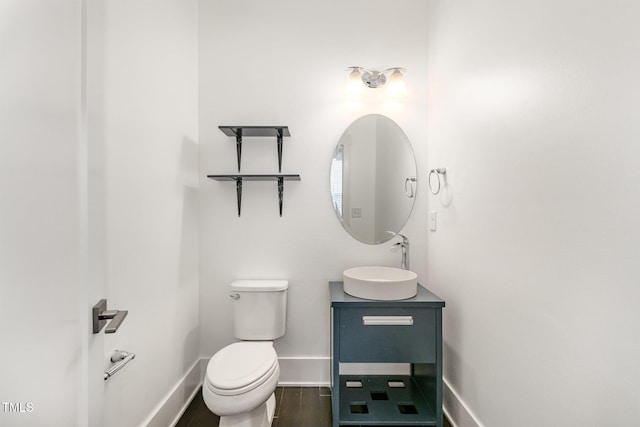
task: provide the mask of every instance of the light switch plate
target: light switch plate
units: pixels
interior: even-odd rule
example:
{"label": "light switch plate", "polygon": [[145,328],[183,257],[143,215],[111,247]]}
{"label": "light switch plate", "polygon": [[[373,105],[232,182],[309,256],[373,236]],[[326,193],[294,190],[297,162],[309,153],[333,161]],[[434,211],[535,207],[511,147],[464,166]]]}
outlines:
{"label": "light switch plate", "polygon": [[430,211],[429,214],[429,229],[432,231],[436,231],[437,227],[437,212],[435,211]]}

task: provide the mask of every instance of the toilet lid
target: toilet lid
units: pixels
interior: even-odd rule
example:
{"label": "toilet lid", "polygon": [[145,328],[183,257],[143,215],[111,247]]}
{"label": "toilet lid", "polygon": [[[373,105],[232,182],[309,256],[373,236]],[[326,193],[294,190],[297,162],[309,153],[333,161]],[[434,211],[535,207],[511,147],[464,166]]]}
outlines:
{"label": "toilet lid", "polygon": [[233,390],[242,388],[259,380],[266,375],[270,374],[277,362],[277,355],[271,342],[239,342],[227,346],[216,353],[211,359],[207,368],[207,379],[209,384],[218,389],[223,390]]}

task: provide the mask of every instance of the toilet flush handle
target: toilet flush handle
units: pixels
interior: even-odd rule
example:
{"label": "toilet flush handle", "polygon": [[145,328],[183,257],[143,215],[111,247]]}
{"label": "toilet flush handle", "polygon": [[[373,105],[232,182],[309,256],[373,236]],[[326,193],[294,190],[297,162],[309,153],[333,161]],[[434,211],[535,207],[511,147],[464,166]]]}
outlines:
{"label": "toilet flush handle", "polygon": [[236,293],[232,293],[234,294],[230,294],[229,297],[234,300],[238,300],[240,298],[240,294]]}

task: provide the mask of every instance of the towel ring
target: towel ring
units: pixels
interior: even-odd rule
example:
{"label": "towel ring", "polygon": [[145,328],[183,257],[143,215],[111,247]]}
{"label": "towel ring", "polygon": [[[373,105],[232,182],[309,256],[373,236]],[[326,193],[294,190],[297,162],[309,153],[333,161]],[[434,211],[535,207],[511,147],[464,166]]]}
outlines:
{"label": "towel ring", "polygon": [[405,179],[405,193],[408,198],[412,198],[415,197],[415,193],[414,186],[416,182],[416,178],[414,177],[409,177]]}
{"label": "towel ring", "polygon": [[[438,168],[434,169],[431,169],[428,176],[428,183],[429,189],[433,195],[437,195],[440,191],[441,187],[440,175],[443,175],[443,179],[444,179],[444,175],[446,175],[446,168]],[[435,191],[432,185],[432,174],[436,174],[435,175],[437,179],[437,189],[436,187]]]}

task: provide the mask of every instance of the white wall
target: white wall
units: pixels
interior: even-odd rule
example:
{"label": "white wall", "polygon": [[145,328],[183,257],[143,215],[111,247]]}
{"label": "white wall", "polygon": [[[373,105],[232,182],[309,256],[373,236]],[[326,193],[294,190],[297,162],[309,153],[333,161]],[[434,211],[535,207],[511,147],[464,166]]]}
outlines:
{"label": "white wall", "polygon": [[491,0],[480,3],[453,0],[429,2],[429,167],[446,167],[449,187],[442,198],[429,198],[429,208],[439,211],[439,229],[429,236],[427,269],[430,287],[447,301],[444,320],[445,378],[481,424],[489,426],[623,426],[640,424],[640,339],[636,329],[640,321],[639,263],[640,234],[637,222],[640,215],[639,121],[640,29],[637,24],[640,8],[637,2],[510,1]]}
{"label": "white wall", "polygon": [[[90,146],[92,235],[90,250],[97,262],[91,266],[92,281],[103,281],[110,309],[129,309],[129,314],[116,334],[104,336],[104,367],[113,350],[120,349],[136,353],[136,358],[119,373],[104,384],[104,426],[132,426],[141,424],[168,425],[177,413],[168,414],[166,419],[152,418],[175,388],[182,390],[181,382],[198,360],[198,258],[197,203],[198,180],[197,141],[197,2],[177,0],[149,1],[100,1],[89,3],[88,77],[90,114],[89,139]],[[186,402],[189,392],[186,388],[182,401]]]}
{"label": "white wall", "polygon": [[[376,225],[375,229],[378,233],[377,239],[389,238],[388,230],[394,229],[393,225],[405,221],[414,199],[407,196],[408,187],[406,179],[415,177],[416,168],[413,153],[410,147],[406,147],[404,138],[400,144],[389,144],[384,142],[393,141],[397,136],[397,132],[403,132],[391,123],[380,121],[377,125],[377,132],[376,159],[378,164],[374,178],[376,185]],[[388,164],[394,164],[395,168],[384,168]]]}
{"label": "white wall", "polygon": [[81,60],[81,5],[79,1],[0,1],[0,346],[2,353],[0,367],[0,426],[66,425],[86,425],[87,411],[86,336],[88,329],[84,272],[86,230],[84,153],[87,149],[83,137],[80,102],[82,83]]}
{"label": "white wall", "polygon": [[[339,140],[343,147],[343,196],[343,220],[345,225],[356,235],[360,236],[360,240],[371,242],[376,242],[376,195],[375,166],[377,151],[376,131],[374,126],[370,126],[370,122],[361,120],[355,122],[349,126],[349,137],[345,139],[345,134],[341,135]],[[360,215],[354,218],[352,214],[353,209],[360,209]]]}
{"label": "white wall", "polygon": [[[359,243],[344,231],[333,211],[329,189],[330,160],[340,136],[352,121],[365,114],[378,113],[388,115],[403,128],[416,151],[418,167],[425,178],[426,100],[426,3],[408,0],[394,1],[347,1],[335,0],[312,3],[291,0],[261,1],[218,0],[200,3],[200,121],[201,237],[200,300],[202,356],[207,357],[233,340],[227,285],[236,278],[284,278],[290,280],[287,335],[275,344],[280,357],[329,357],[329,322],[328,281],[340,279],[342,271],[349,267],[370,264],[400,266],[400,252],[390,250],[391,243],[374,246]],[[289,125],[292,136],[284,141],[283,173],[300,173],[302,182],[285,183],[283,217],[279,218],[276,183],[244,183],[241,218],[236,213],[236,192],[234,183],[210,181],[205,174],[236,173],[235,142],[216,129],[220,125]],[[407,97],[401,102],[388,102],[379,91],[368,90],[361,102],[351,102],[343,97],[351,65],[381,69],[393,66],[406,66]],[[275,140],[247,139],[243,148],[243,173],[272,173],[277,171]],[[413,260],[424,260],[426,245],[426,186],[421,183],[414,213],[404,231],[411,240]],[[291,382],[328,381],[328,364],[321,360],[327,368],[321,379],[294,375]],[[413,264],[420,277],[426,277],[426,269],[417,262]]]}

